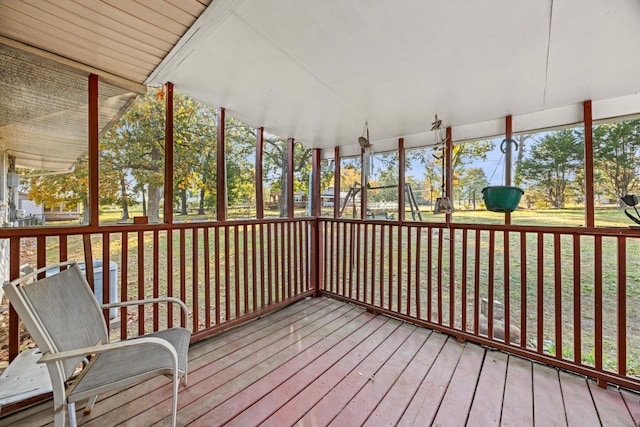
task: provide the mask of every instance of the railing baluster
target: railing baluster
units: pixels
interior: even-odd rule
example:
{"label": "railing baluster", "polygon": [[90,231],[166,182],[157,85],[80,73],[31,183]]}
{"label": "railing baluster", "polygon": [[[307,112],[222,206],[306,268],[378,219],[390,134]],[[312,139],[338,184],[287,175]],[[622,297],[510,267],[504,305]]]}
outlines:
{"label": "railing baluster", "polygon": [[521,325],[520,348],[526,348],[527,340],[527,294],[528,290],[527,283],[527,265],[526,236],[526,232],[522,231],[520,234],[520,279],[521,287],[520,285],[521,301],[520,303],[521,307]]}
{"label": "railing baluster", "polygon": [[538,255],[537,264],[537,349],[538,353],[543,353],[544,348],[543,343],[544,345],[544,234],[541,232],[537,232],[537,257]]}
{"label": "railing baluster", "polygon": [[[102,304],[107,304],[111,302],[110,297],[110,236],[109,232],[104,232],[102,235],[103,240],[102,245]],[[102,311],[108,331],[110,329],[110,309],[106,309]]]}
{"label": "railing baluster", "polygon": [[368,271],[369,259],[368,257],[369,253],[368,240],[369,242],[368,235],[368,225],[366,222],[363,226],[363,248],[364,246],[363,255],[363,269],[362,276],[363,290],[363,294],[362,301],[366,303],[368,296]]}
{"label": "railing baluster", "polygon": [[[120,287],[120,301],[128,301],[128,245],[128,231],[123,231],[121,235],[121,264]],[[120,339],[124,341],[127,337],[127,324],[128,322],[127,307],[120,307]],[[168,327],[172,327],[171,311],[169,310]],[[170,282],[170,275],[168,278],[168,290],[171,291]],[[168,255],[170,252],[170,245],[168,245],[167,249]],[[172,263],[168,263],[169,266]]]}
{"label": "railing baluster", "polygon": [[449,229],[449,292],[449,327],[454,328],[455,314],[455,233],[455,229]]}
{"label": "railing baluster", "polygon": [[371,224],[371,258],[370,262],[371,268],[371,275],[370,279],[371,287],[371,304],[375,306],[375,289],[376,281],[375,283],[376,263],[376,255],[377,249],[376,242],[377,228],[376,224]]}
{"label": "railing baluster", "polygon": [[480,259],[481,237],[481,230],[475,230],[475,241],[474,274],[474,335],[479,335],[480,309]]}
{"label": "railing baluster", "polygon": [[199,262],[199,235],[198,228],[193,228],[192,231],[192,305],[193,331],[196,332],[200,330],[199,323],[199,272],[198,264]]}
{"label": "railing baluster", "polygon": [[494,339],[494,291],[495,257],[495,230],[489,230],[489,242],[488,265],[488,305],[487,316],[488,320],[487,335],[490,339]]}
{"label": "railing baluster", "polygon": [[361,236],[361,232],[362,224],[358,223],[356,226],[357,235],[356,233],[356,253],[355,257],[356,261],[356,291],[355,300],[361,301],[360,287],[361,279],[361,265],[360,261],[361,257],[361,242],[362,244]]}
{"label": "railing baluster", "polygon": [[433,269],[432,265],[433,259],[433,229],[430,227],[427,228],[428,233],[427,244],[427,286],[428,284],[427,293],[427,321],[432,323],[433,319],[432,299],[433,275]]}
{"label": "railing baluster", "polygon": [[603,365],[603,346],[602,301],[602,288],[602,236],[596,234],[595,238],[594,269],[594,287],[595,297],[594,306],[595,312],[594,316],[595,322],[594,326],[595,344],[595,368],[602,371]]}
{"label": "railing baluster", "polygon": [[[152,246],[153,254],[153,298],[159,298],[159,232],[157,229],[153,231],[153,248]],[[153,305],[153,330],[158,332],[159,328],[159,306],[157,303]]]}
{"label": "railing baluster", "polygon": [[[411,287],[412,283],[411,278],[412,273],[411,269],[412,261],[412,227],[408,226],[407,229],[407,260],[406,299],[406,311],[405,311],[408,316],[411,314]],[[399,260],[403,257],[399,256]],[[399,263],[400,266],[400,260]],[[400,281],[399,284],[400,287]]]}
{"label": "railing baluster", "polygon": [[214,228],[215,234],[214,239],[215,277],[215,321],[216,325],[220,324],[222,319],[221,312],[221,280],[220,275],[221,271],[220,266],[220,230],[219,226]]}
{"label": "railing baluster", "polygon": [[240,286],[240,251],[239,226],[233,226],[233,240],[234,254],[233,258],[234,262],[234,301],[235,317],[239,317],[241,315],[240,310],[241,299]]}
{"label": "railing baluster", "polygon": [[224,303],[225,310],[224,315],[224,320],[230,320],[231,318],[231,281],[231,273],[230,275],[231,268],[230,263],[231,259],[230,252],[230,238],[229,225],[223,225],[224,243],[224,286],[225,290]]}
{"label": "railing baluster", "polygon": [[511,344],[510,329],[511,322],[510,315],[510,278],[510,236],[508,231],[504,231],[503,236],[504,272],[504,303],[503,307],[504,317],[504,339],[506,344]]}
{"label": "railing baluster", "polygon": [[[137,278],[138,282],[137,287],[137,299],[139,300],[144,299],[144,231],[138,231],[137,236],[137,267],[138,265]],[[140,305],[138,308],[138,336],[144,335],[145,331],[144,322],[144,306]],[[181,257],[185,254],[181,250]]]}
{"label": "railing baluster", "polygon": [[[17,313],[11,305],[9,307],[9,361],[12,362],[19,353],[20,340],[19,327],[19,319]],[[21,262],[20,251],[21,241],[20,237],[11,237],[9,240],[9,248],[11,256],[9,262],[9,279],[14,280],[20,277],[20,268]]]}
{"label": "railing baluster", "polygon": [[393,229],[392,225],[389,225],[388,252],[388,286],[387,284],[388,292],[388,309],[393,310],[393,252],[394,254],[393,245]]}
{"label": "railing baluster", "polygon": [[627,331],[626,318],[627,314],[626,305],[626,267],[626,238],[620,235],[617,239],[617,252],[618,262],[617,269],[618,273],[617,282],[618,287],[617,292],[617,357],[617,368],[620,375],[627,375],[627,358],[626,339]]}
{"label": "railing baluster", "polygon": [[272,257],[272,246],[274,246],[272,243],[272,234],[271,229],[273,224],[267,224],[267,273],[268,297],[268,305],[270,305],[274,302],[273,287]]}
{"label": "railing baluster", "polygon": [[438,234],[438,244],[437,277],[437,308],[438,312],[437,319],[437,323],[442,326],[443,320],[443,256],[443,239],[444,229],[439,227]]}
{"label": "railing baluster", "polygon": [[574,320],[574,363],[578,364],[582,364],[581,349],[581,334],[582,336],[581,325],[581,257],[580,236],[577,234],[573,234],[573,276]]}
{"label": "railing baluster", "polygon": [[420,278],[421,266],[420,262],[421,258],[421,243],[423,227],[416,227],[416,245],[415,268],[415,294],[416,316],[418,319],[422,319],[421,312],[421,276]]}
{"label": "railing baluster", "polygon": [[380,235],[380,256],[379,269],[380,267],[379,274],[379,306],[384,308],[384,270],[385,272],[384,263],[385,241],[385,225],[380,225],[381,232]]}
{"label": "railing baluster", "polygon": [[468,230],[463,228],[462,233],[462,263],[461,268],[462,272],[461,279],[461,328],[463,331],[467,331],[467,271],[468,263],[467,259],[468,255]]}
{"label": "railing baluster", "polygon": [[251,254],[252,290],[252,309],[255,311],[259,309],[258,302],[257,272],[256,269],[257,264],[256,260],[257,254],[256,242],[257,244],[256,235],[256,224],[251,224]]}
{"label": "railing baluster", "polygon": [[[187,253],[186,248],[186,240],[185,229],[183,228],[179,231],[180,245],[180,298],[183,302],[187,303],[186,292],[186,276],[187,272],[186,265],[186,257]],[[181,309],[180,314],[180,323],[182,327],[186,327],[186,318],[184,314]]]}
{"label": "railing baluster", "polygon": [[249,313],[249,269],[248,254],[250,253],[248,243],[248,229],[246,223],[243,226],[243,272],[242,276],[243,278],[244,300],[244,313]]}
{"label": "railing baluster", "polygon": [[[392,252],[396,252],[397,256],[397,285],[396,296],[397,312],[402,313],[402,286],[403,288],[402,279],[402,257],[400,254],[401,248],[405,247],[403,244],[403,238],[402,227],[403,226],[399,225],[396,227],[397,231],[397,242],[396,251],[390,251]],[[409,246],[409,241],[406,245]]]}
{"label": "railing baluster", "polygon": [[207,329],[211,327],[211,285],[210,246],[209,227],[203,227],[203,252],[204,280],[205,317],[205,325]]}
{"label": "railing baluster", "polygon": [[562,281],[561,258],[561,242],[559,233],[554,233],[554,292],[555,314],[555,354],[556,358],[562,358],[562,298]]}

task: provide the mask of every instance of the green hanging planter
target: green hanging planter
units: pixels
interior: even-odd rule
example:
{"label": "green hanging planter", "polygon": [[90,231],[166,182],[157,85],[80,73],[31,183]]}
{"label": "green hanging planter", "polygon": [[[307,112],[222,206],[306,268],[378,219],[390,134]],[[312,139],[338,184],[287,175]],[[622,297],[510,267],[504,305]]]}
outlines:
{"label": "green hanging planter", "polygon": [[524,192],[522,189],[512,186],[490,186],[482,189],[483,198],[487,209],[493,212],[509,213],[514,211],[517,207]]}

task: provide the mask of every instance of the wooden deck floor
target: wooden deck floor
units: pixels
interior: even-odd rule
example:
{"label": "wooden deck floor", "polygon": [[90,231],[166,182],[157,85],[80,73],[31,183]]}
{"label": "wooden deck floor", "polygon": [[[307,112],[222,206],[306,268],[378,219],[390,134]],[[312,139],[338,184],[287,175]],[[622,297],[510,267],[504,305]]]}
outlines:
{"label": "wooden deck floor", "polygon": [[[203,426],[227,425],[238,426],[284,426],[288,425],[313,426],[399,425],[478,426],[509,425],[635,426],[640,417],[639,396],[623,390],[599,388],[593,381],[469,343],[459,344],[451,337],[382,316],[375,316],[358,307],[325,298],[303,300],[273,314],[194,345],[190,351],[189,386],[180,391],[178,425]],[[168,425],[171,387],[165,378],[157,378],[116,394],[101,397],[88,417],[78,408],[78,424],[85,426],[127,425],[131,426]],[[49,402],[0,420],[0,425],[52,425],[52,406]]]}

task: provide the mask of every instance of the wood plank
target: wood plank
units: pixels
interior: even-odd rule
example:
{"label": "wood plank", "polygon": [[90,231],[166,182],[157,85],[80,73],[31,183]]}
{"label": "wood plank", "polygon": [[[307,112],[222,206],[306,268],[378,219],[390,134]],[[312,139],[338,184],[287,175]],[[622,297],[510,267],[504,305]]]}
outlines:
{"label": "wood plank", "polygon": [[453,376],[434,420],[434,424],[439,425],[465,425],[471,405],[484,358],[485,350],[479,346],[474,344],[466,343]]}
{"label": "wood plank", "polygon": [[447,336],[439,333],[432,332],[425,344],[420,349],[407,368],[393,385],[383,400],[372,412],[365,423],[365,425],[397,425],[400,419],[411,402],[426,376],[430,371],[447,340]]}
{"label": "wood plank", "polygon": [[[296,332],[260,352],[250,354],[227,368],[184,390],[181,396],[178,415],[182,423],[189,423],[195,421],[203,414],[222,404],[242,390],[259,380],[282,365],[289,362],[296,356],[337,330],[346,321],[351,321],[365,312],[352,306],[340,308],[314,323],[303,333]],[[127,421],[133,425],[147,425],[159,422],[170,415],[153,408],[145,411]]]}
{"label": "wood plank", "polygon": [[583,377],[571,374],[561,371],[559,374],[561,388],[565,406],[565,411],[568,425],[600,425],[600,421],[593,402],[586,379]]}
{"label": "wood plank", "polygon": [[279,408],[304,391],[307,386],[315,381],[335,365],[344,365],[349,363],[348,355],[356,349],[366,346],[365,340],[369,340],[388,321],[380,316],[375,316],[355,332],[343,340],[321,356],[317,357],[285,381],[277,386],[270,384],[269,392],[259,400],[247,406],[247,409],[230,421],[227,425],[232,426],[238,426],[255,425],[263,421]]}
{"label": "wood plank", "polygon": [[496,426],[500,424],[507,368],[507,364],[508,356],[504,353],[497,351],[486,351],[485,357],[467,423],[468,426]]}
{"label": "wood plank", "polygon": [[372,353],[353,370],[334,388],[327,394],[300,419],[297,424],[302,425],[312,424],[315,425],[327,425],[334,417],[338,415],[347,404],[371,379],[375,374],[393,354],[398,348],[404,344],[407,339],[413,332],[416,328],[407,324],[402,324],[399,328]]}
{"label": "wood plank", "polygon": [[533,413],[533,390],[532,363],[524,359],[514,356],[509,356],[501,419],[501,425],[506,426],[532,426],[534,422]]}
{"label": "wood plank", "polygon": [[625,402],[628,409],[636,425],[639,425],[640,421],[640,401],[639,397],[637,393],[633,393],[627,390],[620,389],[621,396]]}
{"label": "wood plank", "polygon": [[387,319],[387,321],[364,342],[355,348],[339,361],[318,377],[302,391],[294,396],[284,405],[267,418],[262,425],[269,426],[279,426],[293,423],[300,418],[352,372],[364,361],[369,357],[374,357],[380,354],[379,348],[401,324],[398,320]]}
{"label": "wood plank", "polygon": [[[417,327],[402,345],[370,379],[364,385],[357,394],[329,424],[333,426],[362,425],[367,419],[369,415],[387,395],[391,388],[397,380],[406,370],[412,360],[427,341],[431,332]],[[417,388],[417,384],[415,389],[408,388],[404,391],[412,395]]]}
{"label": "wood plank", "polygon": [[466,345],[457,343],[455,339],[448,337],[445,342],[444,345],[432,367],[429,371],[407,407],[398,423],[399,426],[423,425],[430,425],[433,421],[445,393],[448,387],[457,365],[464,349]]}
{"label": "wood plank", "polygon": [[373,316],[369,313],[361,312],[359,316],[346,324],[342,324],[340,328],[325,337],[320,341],[312,345],[285,363],[279,366],[220,405],[198,418],[192,425],[197,426],[205,426],[210,424],[210,420],[215,420],[221,424],[226,424],[243,411],[247,407],[268,393],[275,387],[280,385],[322,355],[328,352],[338,345],[346,338],[369,322]]}
{"label": "wood plank", "polygon": [[601,388],[593,381],[588,379],[587,383],[591,392],[592,397],[601,422],[603,426],[615,426],[634,425],[634,421],[632,416],[619,391],[615,387]]}
{"label": "wood plank", "polygon": [[533,389],[534,421],[536,426],[566,426],[567,424],[560,382],[557,369],[549,366],[542,365],[538,363],[533,363]]}
{"label": "wood plank", "polygon": [[[215,388],[210,384],[223,385],[270,357],[295,344],[313,333],[322,333],[325,325],[351,311],[353,307],[348,308],[341,304],[336,305],[332,304],[299,322],[298,327],[291,327],[271,336],[264,336],[259,340],[255,341],[256,346],[246,346],[228,354],[223,348],[222,353],[212,352],[207,357],[197,359],[192,363],[189,375],[189,386],[180,391],[180,407],[187,405],[204,395],[211,395]],[[170,407],[169,400],[172,394],[170,384],[165,381],[159,388],[157,381],[149,381],[136,386],[112,397],[110,402],[104,402],[106,413],[112,423],[119,423],[146,411],[156,411],[155,418],[160,418],[162,412],[157,409]],[[128,391],[145,398],[144,405],[131,400]],[[92,425],[95,409],[88,417],[93,418],[86,425]],[[98,417],[96,425],[101,425]]]}

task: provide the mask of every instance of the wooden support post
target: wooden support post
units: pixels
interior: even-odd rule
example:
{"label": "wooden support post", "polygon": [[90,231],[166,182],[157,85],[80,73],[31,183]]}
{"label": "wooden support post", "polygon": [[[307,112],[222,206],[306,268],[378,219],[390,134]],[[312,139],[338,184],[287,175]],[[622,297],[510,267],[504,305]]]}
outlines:
{"label": "wooden support post", "polygon": [[321,216],[321,199],[320,195],[321,187],[320,189],[321,169],[321,150],[316,148],[317,149],[313,149],[312,156],[312,177],[311,200],[311,214],[313,217],[317,217]]}
{"label": "wooden support post", "polygon": [[[512,168],[512,144],[509,142],[512,138],[512,115],[506,116],[505,131],[505,137],[507,140],[506,146],[505,161],[505,186],[512,186],[512,178],[511,174]],[[507,212],[505,214],[505,224],[507,225],[511,224],[511,213]]]}
{"label": "wooden support post", "polygon": [[165,123],[165,156],[164,179],[164,215],[163,222],[169,224],[173,222],[173,172],[174,166],[173,164],[174,158],[174,86],[171,82],[166,83],[165,100],[166,112]]}
{"label": "wooden support post", "polygon": [[594,173],[593,162],[594,158],[593,154],[592,113],[592,103],[590,100],[584,102],[583,106],[584,116],[584,147],[585,153],[584,157],[585,165],[585,198],[586,216],[585,221],[587,227],[595,227],[594,213],[595,209],[594,202],[595,202],[594,187]]}
{"label": "wooden support post", "polygon": [[264,206],[263,183],[263,167],[264,145],[264,127],[257,128],[256,141],[256,162],[255,166],[256,174],[255,180],[256,190],[256,215],[257,219],[264,219]]}
{"label": "wooden support post", "polygon": [[335,147],[334,152],[334,166],[335,170],[334,177],[334,218],[340,218],[340,202],[341,204],[340,195],[340,173],[341,175],[340,166],[340,152],[339,147]]}
{"label": "wooden support post", "polygon": [[[360,219],[366,219],[367,205],[367,199],[368,191],[367,184],[370,178],[369,175],[369,170],[364,171],[366,167],[365,162],[365,150],[361,148],[361,187],[360,192],[361,200],[360,206],[361,210],[360,215]],[[356,194],[354,192],[353,196],[355,201]],[[369,157],[369,162],[373,161]]]}
{"label": "wooden support post", "polygon": [[290,137],[287,141],[287,165],[286,186],[287,218],[293,218],[294,216],[294,175],[294,139]]}
{"label": "wooden support post", "polygon": [[[452,162],[453,154],[452,131],[451,127],[447,127],[446,130],[445,156],[446,166],[446,192],[445,196],[451,201],[452,207],[454,203],[452,187],[453,179]],[[446,223],[450,223],[452,219],[452,214],[447,213],[445,217]]]}
{"label": "wooden support post", "polygon": [[99,226],[99,165],[98,158],[99,154],[98,150],[99,136],[98,113],[98,84],[99,80],[98,76],[94,74],[90,74],[88,78],[88,137],[89,175],[88,179],[89,203],[89,225],[94,226]]}
{"label": "wooden support post", "polygon": [[404,138],[399,138],[398,142],[399,166],[399,170],[398,177],[399,175],[398,186],[398,208],[399,212],[398,217],[399,221],[405,221],[405,190],[406,156],[404,144]]}
{"label": "wooden support post", "polygon": [[225,221],[227,216],[226,211],[227,198],[226,191],[226,170],[225,147],[225,108],[220,108],[217,113],[218,128],[217,131],[217,180],[216,187],[217,191],[216,204],[216,217],[218,221]]}

